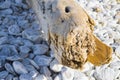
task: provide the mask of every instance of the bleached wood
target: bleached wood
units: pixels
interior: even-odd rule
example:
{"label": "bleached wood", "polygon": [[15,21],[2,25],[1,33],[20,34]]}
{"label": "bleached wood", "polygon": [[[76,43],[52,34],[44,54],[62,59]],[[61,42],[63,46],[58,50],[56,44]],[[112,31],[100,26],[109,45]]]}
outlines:
{"label": "bleached wood", "polygon": [[[95,51],[99,51],[100,50],[96,50],[100,44],[105,47],[105,50],[109,48],[110,50],[109,50],[103,53],[108,54],[110,54],[111,56],[111,48],[99,41],[99,45],[96,45],[96,41],[98,41],[98,40],[93,34],[93,30],[94,22],[90,17],[83,9],[80,5],[79,5],[73,0],[28,0],[32,6],[36,13],[41,25],[43,30],[45,34],[44,36],[47,41],[49,42],[50,48],[54,51],[56,59],[61,63],[72,68],[80,69],[86,63],[88,55],[90,55],[89,61],[96,65],[96,64],[101,64],[101,62],[97,63],[97,60],[95,64],[92,60],[91,57],[92,55],[92,58],[96,57],[96,59],[98,55],[103,55],[103,54],[100,53],[96,55],[93,54],[96,54]],[[105,59],[103,60],[99,60],[104,62],[102,63],[104,64],[106,60],[104,55],[102,59]],[[111,58],[110,56],[108,59]]]}

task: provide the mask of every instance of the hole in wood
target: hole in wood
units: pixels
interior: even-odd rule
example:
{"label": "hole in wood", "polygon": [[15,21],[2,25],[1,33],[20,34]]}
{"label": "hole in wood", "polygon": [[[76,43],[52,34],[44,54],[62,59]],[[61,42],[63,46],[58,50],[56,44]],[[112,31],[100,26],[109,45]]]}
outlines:
{"label": "hole in wood", "polygon": [[65,12],[68,13],[70,12],[70,7],[68,6],[65,7]]}

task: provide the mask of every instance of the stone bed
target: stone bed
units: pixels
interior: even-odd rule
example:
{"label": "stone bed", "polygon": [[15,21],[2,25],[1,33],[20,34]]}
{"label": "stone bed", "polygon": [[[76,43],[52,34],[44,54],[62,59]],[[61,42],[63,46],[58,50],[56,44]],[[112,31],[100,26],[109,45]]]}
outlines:
{"label": "stone bed", "polygon": [[53,51],[50,51],[46,41],[43,38],[43,30],[42,32],[41,27],[38,23],[38,21],[34,12],[27,4],[24,0],[0,0],[0,80],[120,80],[120,0],[76,0],[87,12],[94,19],[96,23],[95,29],[94,33],[105,43],[113,48],[113,57],[112,61],[108,64],[102,66],[96,67],[89,63],[85,64],[85,69],[81,71],[79,70],[75,70],[64,66],[58,63],[56,59],[55,60]]}

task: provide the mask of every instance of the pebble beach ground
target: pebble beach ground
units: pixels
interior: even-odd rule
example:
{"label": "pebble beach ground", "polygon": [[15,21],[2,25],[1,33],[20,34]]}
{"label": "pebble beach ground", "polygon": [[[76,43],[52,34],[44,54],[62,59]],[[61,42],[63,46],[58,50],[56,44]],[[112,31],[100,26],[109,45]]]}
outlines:
{"label": "pebble beach ground", "polygon": [[55,60],[53,51],[50,51],[49,49],[46,41],[44,41],[41,28],[39,24],[36,16],[33,10],[29,7],[25,1],[26,0],[0,0],[0,80],[120,80],[120,0],[76,0],[87,12],[95,21],[96,24],[94,33],[97,36],[105,43],[113,48],[113,57],[112,61],[108,64],[97,67],[96,67],[89,63],[85,64],[85,67],[83,71],[77,70],[72,69],[64,66],[58,63],[56,59]]}

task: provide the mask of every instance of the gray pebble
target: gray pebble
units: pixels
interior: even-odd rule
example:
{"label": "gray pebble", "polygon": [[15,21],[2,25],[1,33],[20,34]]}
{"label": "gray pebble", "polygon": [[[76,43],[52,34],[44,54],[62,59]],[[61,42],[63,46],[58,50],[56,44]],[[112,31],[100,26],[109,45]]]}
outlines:
{"label": "gray pebble", "polygon": [[35,78],[39,73],[39,72],[35,70],[31,70],[30,73],[29,73],[32,78]]}
{"label": "gray pebble", "polygon": [[33,48],[33,53],[37,55],[39,54],[42,55],[40,54],[45,54],[48,50],[48,46],[47,46],[43,44],[36,44],[38,45],[34,45]]}
{"label": "gray pebble", "polygon": [[5,10],[0,10],[0,13],[6,15],[10,15],[14,12],[13,11],[12,9],[3,9]]}
{"label": "gray pebble", "polygon": [[25,65],[25,66],[27,70],[27,71],[31,72],[32,71],[38,71],[31,65]]}
{"label": "gray pebble", "polygon": [[19,78],[21,80],[32,80],[32,78],[30,74],[21,74]]}
{"label": "gray pebble", "polygon": [[20,33],[20,29],[18,25],[12,25],[8,28],[9,34],[14,35],[19,35]]}
{"label": "gray pebble", "polygon": [[0,37],[8,36],[8,33],[4,31],[0,31]]}
{"label": "gray pebble", "polygon": [[0,9],[3,9],[10,8],[11,4],[11,2],[7,0],[3,2],[0,2]]}
{"label": "gray pebble", "polygon": [[28,73],[27,69],[25,67],[22,63],[18,61],[14,61],[13,64],[14,70],[17,72],[15,73],[22,74]]}
{"label": "gray pebble", "polygon": [[15,3],[20,4],[22,3],[22,0],[15,0]]}
{"label": "gray pebble", "polygon": [[51,57],[48,57],[44,55],[40,55],[42,56],[36,56],[34,59],[35,62],[40,66],[49,66],[50,63],[52,59]]}
{"label": "gray pebble", "polygon": [[10,56],[11,52],[9,46],[7,45],[0,45],[0,52],[1,56]]}
{"label": "gray pebble", "polygon": [[23,41],[21,37],[16,37],[18,38],[10,38],[10,44],[17,46],[19,46],[24,45]]}
{"label": "gray pebble", "polygon": [[35,61],[34,63],[34,60],[29,59],[29,60],[32,66],[33,65],[36,69],[40,69],[40,66],[39,68],[38,63],[37,65]]}
{"label": "gray pebble", "polygon": [[15,45],[8,45],[10,49],[11,53],[11,55],[15,55],[19,53],[18,52]]}
{"label": "gray pebble", "polygon": [[[33,22],[32,25],[32,29],[37,30],[41,30],[41,29],[40,25],[35,22]],[[32,14],[30,17],[33,16]]]}
{"label": "gray pebble", "polygon": [[29,65],[30,63],[28,58],[24,58],[22,61],[23,64],[25,65]]}
{"label": "gray pebble", "polygon": [[40,31],[35,30],[31,29],[27,29],[23,31],[22,34],[23,38],[29,39],[29,40],[37,42],[41,40],[41,36],[39,35],[41,35]]}
{"label": "gray pebble", "polygon": [[44,66],[42,68],[41,66],[40,73],[41,73],[48,77],[52,76],[51,75],[51,73],[49,69],[47,68],[49,67]]}
{"label": "gray pebble", "polygon": [[3,79],[7,77],[8,76],[8,72],[6,71],[1,71],[0,74],[0,79]]}
{"label": "gray pebble", "polygon": [[14,77],[13,80],[19,80],[19,78],[18,77]]}
{"label": "gray pebble", "polygon": [[0,45],[3,44],[5,44],[9,42],[8,37],[0,37]]}
{"label": "gray pebble", "polygon": [[47,80],[47,78],[43,75],[39,75],[33,80]]}
{"label": "gray pebble", "polygon": [[29,56],[30,59],[33,59],[35,55],[32,53],[30,53]]}
{"label": "gray pebble", "polygon": [[23,29],[26,29],[30,27],[28,26],[29,24],[28,20],[19,20],[17,21],[19,26]]}
{"label": "gray pebble", "polygon": [[6,78],[5,80],[13,80],[13,75],[11,74],[9,74]]}
{"label": "gray pebble", "polygon": [[12,64],[6,63],[5,65],[5,69],[10,73],[14,74],[15,76],[15,72],[12,66],[10,65]]}
{"label": "gray pebble", "polygon": [[4,57],[0,56],[0,68],[2,68],[4,66],[6,57]]}
{"label": "gray pebble", "polygon": [[22,58],[18,55],[15,55],[5,58],[10,61],[22,60]]}
{"label": "gray pebble", "polygon": [[31,47],[33,46],[33,43],[29,40],[25,39],[21,40],[23,41],[24,46]]}
{"label": "gray pebble", "polygon": [[[74,70],[73,75],[74,73],[74,79],[72,80],[89,80],[87,76],[85,74],[78,70]],[[91,79],[90,78],[90,80],[91,80]],[[98,78],[98,80],[99,80],[99,79]]]}
{"label": "gray pebble", "polygon": [[19,51],[20,49],[20,53],[29,53],[30,49],[29,47],[25,46],[20,46]]}

